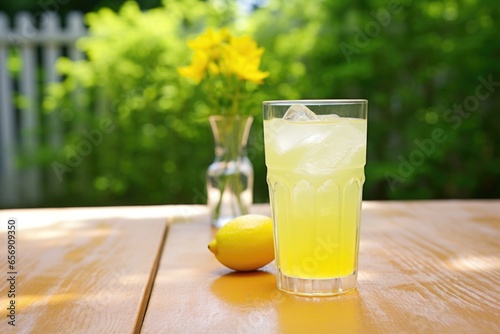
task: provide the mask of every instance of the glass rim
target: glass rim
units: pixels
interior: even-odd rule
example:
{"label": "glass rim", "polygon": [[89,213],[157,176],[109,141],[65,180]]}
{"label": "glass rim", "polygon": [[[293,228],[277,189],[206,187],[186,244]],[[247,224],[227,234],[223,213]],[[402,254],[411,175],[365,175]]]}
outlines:
{"label": "glass rim", "polygon": [[308,100],[307,98],[303,100],[273,100],[263,101],[261,105],[289,105],[293,104],[314,105],[353,105],[357,104],[362,105],[368,103],[368,100],[364,99],[312,99]]}

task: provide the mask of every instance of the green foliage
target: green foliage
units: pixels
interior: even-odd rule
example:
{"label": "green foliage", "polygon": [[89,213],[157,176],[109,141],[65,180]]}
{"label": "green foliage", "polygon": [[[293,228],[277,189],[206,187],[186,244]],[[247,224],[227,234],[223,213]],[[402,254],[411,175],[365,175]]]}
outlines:
{"label": "green foliage", "polygon": [[[499,136],[500,114],[493,108],[500,103],[500,84],[489,93],[484,86],[480,92],[490,94],[484,99],[475,97],[481,76],[486,79],[490,75],[496,83],[500,82],[500,37],[497,32],[500,19],[500,9],[494,0],[472,1],[384,1],[380,0],[350,1],[279,1],[271,1],[268,8],[257,11],[253,17],[251,26],[257,40],[265,47],[271,77],[267,81],[267,90],[262,94],[267,98],[365,98],[369,100],[368,157],[366,171],[365,198],[372,199],[453,198],[487,198],[500,196],[499,177],[500,173]],[[439,143],[435,142],[424,151],[415,142],[427,142],[435,129],[443,131],[445,140]],[[478,106],[473,106],[461,116],[453,111],[456,104],[462,104],[478,101]]]}
{"label": "green foliage", "polygon": [[[53,159],[64,162],[73,157],[85,130],[100,129],[103,120],[110,120],[113,128],[73,172],[64,174],[65,192],[79,197],[72,203],[68,196],[57,200],[64,204],[204,203],[205,172],[213,157],[213,142],[206,119],[207,106],[192,83],[179,77],[175,68],[186,64],[190,58],[185,42],[208,26],[219,28],[227,25],[238,34],[249,33],[264,47],[263,69],[272,74],[248,101],[253,106],[255,118],[248,150],[255,169],[255,202],[267,201],[260,101],[274,99],[322,98],[365,98],[369,100],[369,130],[365,193],[367,199],[499,197],[500,146],[500,115],[494,107],[500,104],[500,87],[495,85],[487,98],[477,99],[478,106],[460,114],[453,112],[454,106],[473,101],[480,78],[500,82],[500,38],[498,34],[500,11],[495,0],[471,1],[402,1],[397,9],[389,7],[390,2],[380,0],[340,1],[271,0],[266,7],[258,9],[248,17],[237,13],[233,8],[204,1],[167,1],[165,7],[141,12],[133,2],[127,2],[117,13],[104,9],[87,16],[91,34],[77,44],[89,57],[81,61],[61,60],[59,65],[66,78],[63,83],[53,86],[44,107],[65,116],[70,135],[62,154]],[[442,132],[439,142],[434,140],[436,130]],[[389,15],[383,22],[384,9]]]}
{"label": "green foliage", "polygon": [[[57,67],[66,77],[63,83],[52,86],[44,104],[47,110],[66,114],[61,118],[69,120],[66,127],[74,129],[66,139],[66,147],[56,161],[74,168],[66,173],[60,172],[68,191],[77,191],[79,202],[99,204],[191,202],[204,191],[204,176],[201,171],[209,164],[213,154],[208,126],[203,115],[204,106],[194,94],[192,85],[178,75],[176,68],[185,62],[188,54],[185,43],[187,35],[197,32],[197,28],[224,14],[196,1],[170,2],[165,7],[142,12],[134,2],[127,2],[117,13],[104,9],[86,16],[90,29],[90,36],[79,40],[78,47],[87,54],[88,59],[79,61],[60,60]],[[111,123],[112,131],[103,134],[103,141],[92,146],[92,153],[80,160],[78,156],[81,141],[88,139],[85,133],[99,131],[103,121]]]}

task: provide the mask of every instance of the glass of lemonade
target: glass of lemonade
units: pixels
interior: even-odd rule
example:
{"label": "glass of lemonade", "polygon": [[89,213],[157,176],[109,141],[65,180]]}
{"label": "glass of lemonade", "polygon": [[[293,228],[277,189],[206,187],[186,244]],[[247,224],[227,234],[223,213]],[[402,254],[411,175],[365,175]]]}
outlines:
{"label": "glass of lemonade", "polygon": [[265,156],[273,222],[278,289],[294,294],[311,296],[332,295],[351,291],[356,289],[362,196],[362,188],[364,181],[364,167],[366,162],[367,100],[298,100],[294,101],[263,101]]}

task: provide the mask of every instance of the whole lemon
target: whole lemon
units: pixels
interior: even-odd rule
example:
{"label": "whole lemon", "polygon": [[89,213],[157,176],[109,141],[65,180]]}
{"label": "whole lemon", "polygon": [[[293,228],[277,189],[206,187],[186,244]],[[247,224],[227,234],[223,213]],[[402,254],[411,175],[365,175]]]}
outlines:
{"label": "whole lemon", "polygon": [[218,230],[213,240],[209,243],[208,248],[222,264],[231,269],[239,271],[248,271],[255,270],[271,262],[274,258],[273,231],[272,221],[270,217],[254,214],[250,214],[235,218]]}

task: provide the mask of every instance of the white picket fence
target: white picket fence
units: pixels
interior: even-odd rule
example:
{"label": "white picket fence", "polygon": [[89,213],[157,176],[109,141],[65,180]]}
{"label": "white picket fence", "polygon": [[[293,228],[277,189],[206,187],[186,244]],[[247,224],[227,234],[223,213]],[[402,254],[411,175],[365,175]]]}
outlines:
{"label": "white picket fence", "polygon": [[[60,80],[55,68],[56,60],[63,54],[74,60],[82,59],[83,55],[75,46],[75,40],[87,34],[81,13],[73,12],[66,17],[65,27],[61,27],[61,21],[57,13],[45,12],[35,16],[25,13],[19,13],[12,24],[6,15],[0,11],[0,207],[35,206],[48,194],[57,194],[62,186],[53,175],[39,167],[19,168],[18,159],[21,153],[26,156],[35,156],[43,142],[59,149],[63,144],[63,133],[61,122],[56,114],[42,114],[41,109],[42,98],[47,84]],[[12,52],[19,52],[22,66],[19,75],[15,77],[9,70],[8,61]],[[39,131],[41,123],[51,131],[45,136],[41,136]],[[18,106],[14,103],[17,96],[22,96],[26,103]]]}

